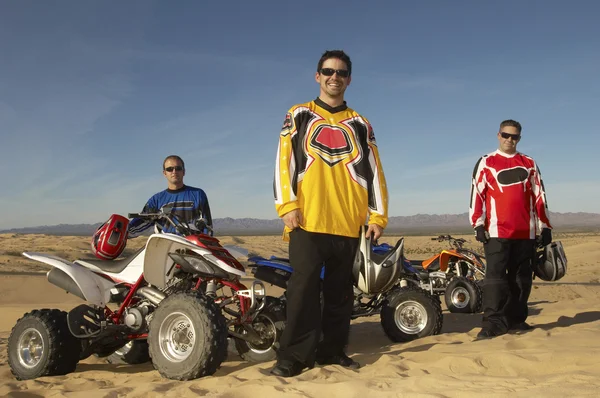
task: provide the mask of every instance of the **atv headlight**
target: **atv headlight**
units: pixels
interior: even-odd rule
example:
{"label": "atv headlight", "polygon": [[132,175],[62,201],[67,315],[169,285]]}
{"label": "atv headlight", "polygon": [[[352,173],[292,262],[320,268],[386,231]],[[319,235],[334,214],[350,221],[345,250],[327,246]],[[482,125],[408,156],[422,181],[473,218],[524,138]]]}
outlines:
{"label": "atv headlight", "polygon": [[182,269],[186,272],[199,275],[204,277],[211,278],[228,279],[229,276],[227,272],[223,270],[208,260],[201,256],[175,253],[169,253],[169,256],[175,263],[180,265]]}

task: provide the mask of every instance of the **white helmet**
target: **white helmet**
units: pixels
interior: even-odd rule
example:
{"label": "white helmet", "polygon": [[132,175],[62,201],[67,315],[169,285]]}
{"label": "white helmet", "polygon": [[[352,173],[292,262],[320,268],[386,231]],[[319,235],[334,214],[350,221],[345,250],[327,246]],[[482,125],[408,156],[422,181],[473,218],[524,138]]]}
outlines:
{"label": "white helmet", "polygon": [[547,245],[536,252],[536,257],[533,262],[533,271],[536,276],[545,281],[556,281],[562,278],[566,274],[567,268],[567,261],[562,244],[559,240],[558,242],[553,242]]}
{"label": "white helmet", "polygon": [[398,241],[394,248],[382,254],[373,252],[372,245],[372,239],[366,239],[365,234],[367,227],[362,225],[359,240],[359,246],[355,258],[353,269],[353,275],[356,286],[363,292],[367,294],[375,294],[387,291],[392,287],[397,280],[402,270],[403,246],[403,237]]}

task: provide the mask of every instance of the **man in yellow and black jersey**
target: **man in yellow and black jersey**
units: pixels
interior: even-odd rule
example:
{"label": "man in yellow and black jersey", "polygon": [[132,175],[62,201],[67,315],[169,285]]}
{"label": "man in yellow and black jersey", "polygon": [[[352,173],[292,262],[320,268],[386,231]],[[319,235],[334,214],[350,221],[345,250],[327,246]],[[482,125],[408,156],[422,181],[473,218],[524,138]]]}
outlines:
{"label": "man in yellow and black jersey", "polygon": [[[354,369],[361,366],[345,354],[347,344],[353,303],[352,266],[358,243],[360,227],[368,222],[367,236],[378,240],[388,222],[388,200],[385,180],[372,127],[367,119],[346,105],[344,93],[351,80],[352,65],[349,57],[343,51],[335,50],[325,52],[319,61],[315,78],[320,87],[319,97],[310,102],[293,106],[287,114],[280,134],[274,180],[275,207],[285,225],[284,239],[289,239],[289,259],[294,271],[288,283],[287,296],[287,324],[280,341],[277,363],[270,373],[279,376],[288,377],[300,374],[304,368],[312,368],[315,362],[322,365],[335,364]],[[325,268],[323,287],[324,306],[321,317],[320,294],[321,287],[320,274],[323,264]]]}

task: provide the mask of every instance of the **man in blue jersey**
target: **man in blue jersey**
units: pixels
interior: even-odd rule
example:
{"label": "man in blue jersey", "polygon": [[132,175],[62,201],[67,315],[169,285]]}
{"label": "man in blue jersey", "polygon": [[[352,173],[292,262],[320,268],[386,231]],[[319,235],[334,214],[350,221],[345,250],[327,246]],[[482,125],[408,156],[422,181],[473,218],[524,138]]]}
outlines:
{"label": "man in blue jersey", "polygon": [[[202,218],[206,220],[206,224],[212,227],[212,219],[208,199],[205,193],[202,189],[184,185],[183,179],[185,175],[185,165],[181,157],[174,155],[170,155],[163,162],[163,174],[167,180],[168,186],[166,190],[159,192],[151,197],[143,208],[142,213],[150,213],[161,212],[176,215],[176,220],[186,223],[193,227],[195,220]],[[129,239],[138,236],[145,230],[154,224],[150,221],[137,218],[133,218],[129,224]],[[169,223],[163,223],[158,226],[163,232],[172,233],[178,233]]]}

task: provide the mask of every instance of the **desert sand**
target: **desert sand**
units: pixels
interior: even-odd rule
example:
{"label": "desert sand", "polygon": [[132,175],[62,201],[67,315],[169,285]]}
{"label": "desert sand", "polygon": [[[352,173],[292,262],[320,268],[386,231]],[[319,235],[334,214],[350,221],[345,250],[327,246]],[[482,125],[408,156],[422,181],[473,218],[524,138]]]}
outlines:
{"label": "desert sand", "polygon": [[[27,260],[19,254],[23,251],[47,252],[69,259],[90,255],[88,238],[35,235],[0,235],[0,396],[17,397],[189,397],[193,396],[232,397],[375,397],[433,396],[437,397],[506,396],[597,396],[600,388],[600,274],[600,233],[555,233],[555,239],[563,242],[569,262],[568,274],[558,282],[535,281],[530,300],[530,322],[536,329],[520,334],[509,334],[485,341],[474,341],[481,322],[481,314],[454,314],[444,311],[444,326],[441,334],[402,344],[392,343],[385,335],[376,316],[353,321],[348,354],[364,365],[357,372],[337,366],[316,367],[294,378],[279,378],[267,374],[275,362],[255,364],[244,362],[233,352],[213,376],[186,382],[178,382],[162,378],[150,363],[139,365],[112,365],[94,356],[80,362],[75,372],[67,375],[24,381],[14,379],[7,363],[7,339],[18,318],[32,309],[47,308],[71,309],[82,301],[48,283],[45,278],[46,267]],[[287,254],[286,244],[277,236],[258,237],[221,237],[222,243],[238,245],[264,256]],[[447,245],[431,241],[428,237],[407,236],[406,253],[409,258],[425,258]],[[128,251],[145,244],[142,237],[128,243]],[[387,237],[381,240],[393,244],[398,237]],[[472,236],[464,236],[475,247]],[[274,288],[270,293],[279,294]]]}

